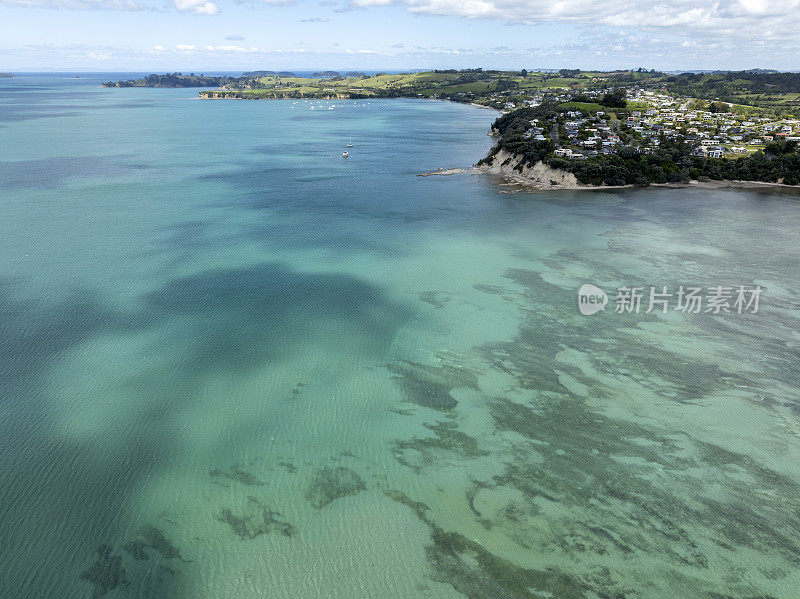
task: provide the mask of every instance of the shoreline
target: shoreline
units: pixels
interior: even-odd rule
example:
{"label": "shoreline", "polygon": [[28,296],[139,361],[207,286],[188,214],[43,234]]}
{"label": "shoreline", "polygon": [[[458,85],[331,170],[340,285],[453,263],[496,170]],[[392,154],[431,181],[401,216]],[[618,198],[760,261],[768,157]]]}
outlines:
{"label": "shoreline", "polygon": [[574,185],[543,185],[520,176],[517,177],[503,173],[492,173],[475,168],[471,170],[476,174],[491,174],[507,179],[507,185],[515,185],[526,189],[519,191],[595,191],[656,188],[675,189],[704,189],[708,190],[721,189],[775,189],[800,192],[800,185],[790,185],[774,182],[747,181],[735,180],[703,181],[694,180],[680,183],[652,183],[646,186],[640,186],[631,184],[611,186],[605,185],[586,185],[582,184]]}
{"label": "shoreline", "polygon": [[791,185],[775,182],[752,181],[738,180],[715,180],[703,181],[693,180],[686,183],[675,183],[651,184],[652,187],[681,188],[716,189],[727,188],[738,188],[742,189],[765,188],[778,188],[790,190],[800,190],[800,185]]}
{"label": "shoreline", "polygon": [[460,168],[452,168],[444,169],[440,168],[436,171],[434,171],[419,173],[415,176],[419,177],[440,176],[448,176],[450,175],[468,173],[473,174],[477,174],[477,170],[476,167],[466,168]]}
{"label": "shoreline", "polygon": [[704,189],[708,190],[721,189],[775,189],[800,192],[800,185],[790,185],[774,182],[747,181],[735,180],[703,181],[693,180],[688,182],[674,183],[652,183],[646,186],[640,186],[631,184],[611,186],[607,185],[587,185],[583,184],[571,185],[544,185],[520,176],[516,176],[503,173],[492,173],[477,167],[469,170],[464,169],[463,172],[470,172],[474,174],[488,174],[498,176],[506,180],[506,185],[515,185],[521,187],[521,191],[595,191],[656,188],[675,189]]}
{"label": "shoreline", "polygon": [[774,182],[731,180],[715,180],[705,181],[693,180],[688,182],[674,183],[653,183],[647,186],[639,186],[631,184],[611,186],[605,185],[587,185],[583,184],[569,185],[544,185],[521,175],[516,175],[505,172],[493,172],[487,167],[474,166],[467,168],[460,167],[448,168],[441,168],[435,171],[418,173],[416,177],[449,176],[460,174],[479,175],[491,175],[499,177],[505,180],[504,184],[521,187],[520,191],[597,191],[631,189],[645,189],[649,187],[675,189],[771,189],[794,190],[800,192],[800,185],[790,185]]}
{"label": "shoreline", "polygon": [[413,96],[396,96],[388,97],[372,96],[360,98],[342,97],[310,97],[298,96],[276,97],[245,97],[229,95],[209,95],[218,91],[224,92],[229,90],[206,90],[208,91],[198,92],[198,96],[194,99],[207,100],[244,100],[248,101],[255,100],[280,101],[292,100],[295,101],[321,101],[344,100],[378,100],[382,101],[401,100],[422,100],[446,102],[454,104],[472,106],[486,110],[490,110],[502,115],[510,112],[504,109],[500,109],[473,102],[466,102],[444,98],[425,97]]}
{"label": "shoreline", "polygon": [[534,164],[524,163],[522,156],[502,149],[491,154],[491,158],[483,164],[474,167],[477,171],[502,177],[511,184],[530,190],[561,190],[565,189],[591,191],[603,190],[638,189],[649,187],[694,189],[776,189],[800,191],[800,185],[791,185],[775,182],[740,180],[692,180],[685,182],[663,183],[653,183],[643,186],[633,184],[613,185],[594,185],[581,183],[574,174],[568,171],[552,167],[540,160]]}

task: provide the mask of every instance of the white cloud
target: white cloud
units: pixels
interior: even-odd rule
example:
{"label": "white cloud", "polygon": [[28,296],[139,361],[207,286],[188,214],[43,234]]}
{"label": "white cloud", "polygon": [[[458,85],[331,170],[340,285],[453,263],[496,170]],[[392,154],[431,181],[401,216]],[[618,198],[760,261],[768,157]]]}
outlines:
{"label": "white cloud", "polygon": [[233,0],[238,4],[246,4],[250,3],[257,4],[264,4],[280,6],[288,6],[296,4],[299,0]]}
{"label": "white cloud", "polygon": [[[519,23],[534,23],[562,21],[595,25],[599,24],[624,28],[671,29],[678,33],[687,32],[721,36],[770,37],[800,39],[800,0],[662,0],[656,3],[637,0],[608,0],[601,2],[588,0],[401,0],[409,11],[424,14],[458,16],[474,19],[479,18],[499,19]],[[386,0],[351,0],[356,5],[363,6],[362,2],[382,2]]]}
{"label": "white cloud", "polygon": [[220,9],[215,3],[208,0],[174,0],[174,5],[177,10],[197,15],[214,15],[219,13]]}
{"label": "white cloud", "polygon": [[0,0],[0,5],[16,7],[57,9],[76,10],[114,10],[129,11],[152,10],[152,6],[131,0]]}
{"label": "white cloud", "polygon": [[314,23],[319,23],[328,22],[331,20],[327,17],[314,17],[310,18],[303,19],[299,22]]}
{"label": "white cloud", "polygon": [[251,54],[277,52],[283,52],[263,49],[253,46],[246,47],[237,45],[227,44],[198,46],[194,44],[177,44],[172,48],[168,48],[162,45],[157,45],[144,51],[146,54],[155,55],[169,55],[180,56],[184,58],[210,57],[216,57],[233,54]]}
{"label": "white cloud", "polygon": [[234,45],[219,45],[215,46],[211,45],[206,45],[203,49],[210,52],[233,53],[245,53],[260,52],[261,50],[254,46],[249,47],[251,48],[246,48]]}
{"label": "white cloud", "polygon": [[111,53],[102,53],[88,52],[87,57],[92,60],[99,61],[105,61],[111,58]]}
{"label": "white cloud", "polygon": [[245,37],[241,35],[236,34],[234,35],[229,35],[225,37],[225,40],[230,41],[241,41],[245,39]]}
{"label": "white cloud", "polygon": [[608,0],[601,2],[594,0],[348,0],[349,9],[399,4],[412,13],[480,19],[502,20],[517,24],[532,24],[564,22],[594,26],[601,25],[634,30],[669,30],[682,37],[710,36],[720,38],[770,39],[800,42],[800,0],[660,0],[656,2],[644,0]]}
{"label": "white cloud", "polygon": [[[40,8],[75,10],[110,10],[133,11],[145,10],[154,11],[160,10],[154,0],[19,0],[0,0],[0,6],[4,5],[15,7]],[[197,15],[214,15],[220,12],[219,6],[211,0],[173,0],[175,8],[179,11]],[[276,3],[283,3],[285,0],[277,0]],[[274,0],[265,0],[271,2]]]}

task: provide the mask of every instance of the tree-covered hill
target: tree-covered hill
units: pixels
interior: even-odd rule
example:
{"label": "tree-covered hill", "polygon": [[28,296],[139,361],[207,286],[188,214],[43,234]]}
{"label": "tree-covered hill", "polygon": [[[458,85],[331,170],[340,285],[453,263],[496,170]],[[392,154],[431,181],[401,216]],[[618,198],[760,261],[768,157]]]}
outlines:
{"label": "tree-covered hill", "polygon": [[106,87],[149,87],[166,88],[211,87],[218,87],[238,82],[243,78],[213,76],[196,75],[193,73],[186,75],[179,73],[168,73],[163,75],[151,74],[141,79],[120,81],[110,81],[103,84]]}

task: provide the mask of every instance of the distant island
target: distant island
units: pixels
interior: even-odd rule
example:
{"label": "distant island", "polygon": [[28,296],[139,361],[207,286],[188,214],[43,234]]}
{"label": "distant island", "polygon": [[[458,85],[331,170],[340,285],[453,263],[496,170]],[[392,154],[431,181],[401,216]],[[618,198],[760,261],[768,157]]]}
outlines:
{"label": "distant island", "polygon": [[617,186],[686,183],[690,181],[753,181],[800,186],[800,122],[792,115],[800,113],[800,74],[761,70],[669,74],[641,68],[636,70],[605,72],[562,69],[558,71],[440,70],[415,73],[372,75],[323,71],[306,78],[288,72],[252,71],[237,77],[209,77],[202,75],[174,73],[104,84],[113,87],[217,87],[198,92],[204,99],[307,99],[420,98],[455,101],[493,108],[506,113],[491,126],[498,143],[478,167],[540,187]]}
{"label": "distant island", "polygon": [[237,77],[197,75],[193,73],[185,75],[181,73],[168,73],[162,75],[152,74],[140,79],[116,81],[109,81],[101,84],[105,87],[145,87],[168,88],[213,87],[220,87],[230,85],[242,85],[242,81],[257,81],[259,76],[255,75],[251,77]]}
{"label": "distant island", "polygon": [[10,73],[0,73],[0,78],[12,78],[16,77],[12,74]]}

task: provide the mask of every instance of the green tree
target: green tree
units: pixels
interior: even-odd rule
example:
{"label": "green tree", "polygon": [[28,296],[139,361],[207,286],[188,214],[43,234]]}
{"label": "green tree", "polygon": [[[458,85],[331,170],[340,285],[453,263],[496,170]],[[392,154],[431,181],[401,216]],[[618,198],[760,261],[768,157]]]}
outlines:
{"label": "green tree", "polygon": [[606,93],[600,101],[603,106],[615,108],[624,108],[627,106],[626,97],[626,91],[624,88],[620,88],[608,93]]}

